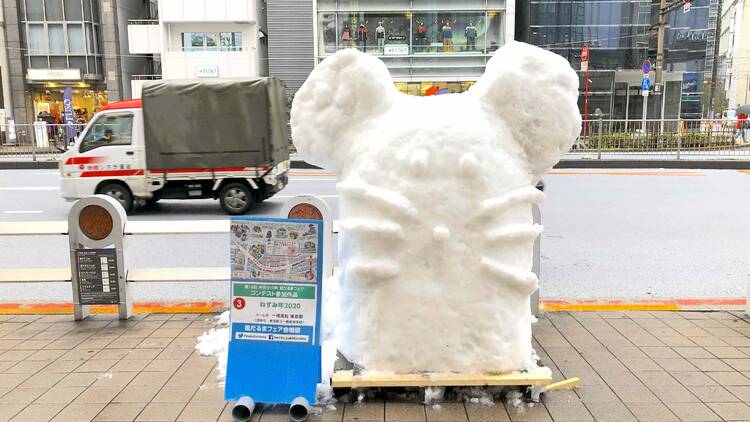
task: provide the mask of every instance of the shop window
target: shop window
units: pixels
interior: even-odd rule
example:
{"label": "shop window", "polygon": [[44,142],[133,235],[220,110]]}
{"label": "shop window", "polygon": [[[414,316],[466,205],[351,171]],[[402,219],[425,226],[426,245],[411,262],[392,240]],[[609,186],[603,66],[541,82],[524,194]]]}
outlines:
{"label": "shop window", "polygon": [[353,38],[353,33],[350,26],[347,36],[343,34],[344,26],[340,30],[337,28],[336,13],[319,13],[318,18],[318,41],[319,45],[318,52],[319,55],[333,54],[337,51],[339,43],[345,43],[347,47],[350,45]]}
{"label": "shop window", "polygon": [[485,0],[453,0],[449,1],[443,0],[413,0],[413,9],[428,9],[447,10],[478,9],[484,9],[486,6]]}
{"label": "shop window", "polygon": [[[410,19],[402,13],[393,13],[373,12],[366,13],[339,14],[339,49],[353,47],[365,52],[378,55],[409,55]],[[349,31],[349,38],[347,42],[347,31]]]}
{"label": "shop window", "polygon": [[82,21],[82,8],[80,0],[64,0],[64,4],[65,18],[66,21]]}
{"label": "shop window", "polygon": [[81,153],[105,146],[126,145],[130,145],[132,140],[132,125],[133,115],[129,113],[127,114],[116,114],[102,115],[98,117],[87,132],[82,141],[79,149]]}
{"label": "shop window", "polygon": [[48,53],[47,37],[44,29],[44,25],[40,24],[28,24],[29,41],[29,54],[35,54],[39,55]]}
{"label": "shop window", "polygon": [[84,54],[86,52],[82,26],[78,24],[67,24],[68,47],[70,54]]}
{"label": "shop window", "polygon": [[495,11],[487,11],[487,27],[486,48],[486,52],[489,53],[496,50],[505,43],[505,15],[503,12]]}
{"label": "shop window", "polygon": [[45,3],[46,15],[48,21],[63,21],[63,16],[62,5],[61,0],[45,0],[44,3]]}
{"label": "shop window", "polygon": [[215,33],[205,33],[204,40],[205,38],[205,49],[208,50],[218,50],[219,44],[219,38],[217,34]]}
{"label": "shop window", "polygon": [[486,47],[485,42],[488,30],[485,12],[431,12],[427,13],[414,13],[413,54],[433,54],[438,53],[461,54],[476,54],[484,52]]}
{"label": "shop window", "polygon": [[406,10],[410,8],[410,4],[409,0],[338,0],[338,11],[376,11],[380,10],[382,11],[386,10],[390,11],[403,9]]}
{"label": "shop window", "polygon": [[48,26],[48,32],[50,52],[53,54],[64,54],[66,51],[65,44],[65,40],[63,30],[63,26],[55,24],[56,25],[50,24]]}
{"label": "shop window", "polygon": [[29,21],[41,21],[45,20],[44,12],[43,7],[43,0],[26,0],[26,19]]}
{"label": "shop window", "polygon": [[221,51],[242,51],[242,32],[220,32],[221,44]]}

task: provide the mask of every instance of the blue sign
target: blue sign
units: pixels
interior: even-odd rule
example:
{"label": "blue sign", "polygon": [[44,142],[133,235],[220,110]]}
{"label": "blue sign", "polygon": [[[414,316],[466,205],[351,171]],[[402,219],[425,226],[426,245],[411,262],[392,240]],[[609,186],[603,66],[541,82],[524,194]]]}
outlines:
{"label": "blue sign", "polygon": [[300,220],[275,218],[233,217],[230,222],[231,302],[231,326],[225,394],[225,400],[235,400],[243,396],[249,396],[256,402],[274,404],[289,403],[300,395],[312,403],[316,401],[316,386],[321,380],[320,320],[322,296],[323,252],[323,222],[319,220]]}
{"label": "blue sign", "polygon": [[643,91],[650,91],[651,85],[651,81],[648,77],[644,77],[642,80],[641,89]]}
{"label": "blue sign", "polygon": [[646,74],[650,73],[651,69],[651,64],[650,60],[646,59],[643,63],[642,68],[643,73]]}
{"label": "blue sign", "polygon": [[63,118],[65,125],[65,131],[67,140],[74,139],[76,135],[75,120],[75,115],[73,107],[72,94],[72,87],[66,87],[63,94]]}

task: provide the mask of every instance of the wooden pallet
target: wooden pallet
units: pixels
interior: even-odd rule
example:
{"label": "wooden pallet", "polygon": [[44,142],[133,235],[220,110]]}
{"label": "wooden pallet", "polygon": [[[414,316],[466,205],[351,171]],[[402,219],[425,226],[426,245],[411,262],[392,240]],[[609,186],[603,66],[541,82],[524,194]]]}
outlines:
{"label": "wooden pallet", "polygon": [[475,375],[444,373],[420,374],[377,374],[373,375],[367,374],[357,375],[351,370],[340,370],[333,373],[330,385],[334,388],[400,387],[479,386],[554,386],[560,384],[557,388],[568,388],[577,386],[581,383],[578,377],[557,383],[553,383],[550,369],[543,367],[524,372],[516,372],[500,375]]}

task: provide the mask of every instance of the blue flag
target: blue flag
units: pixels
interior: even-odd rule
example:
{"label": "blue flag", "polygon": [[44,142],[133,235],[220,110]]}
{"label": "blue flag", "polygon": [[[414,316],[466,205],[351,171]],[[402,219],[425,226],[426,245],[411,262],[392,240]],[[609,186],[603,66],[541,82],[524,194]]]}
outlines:
{"label": "blue flag", "polygon": [[67,87],[64,92],[63,97],[63,116],[64,122],[66,126],[65,131],[67,140],[75,138],[76,134],[75,119],[75,115],[73,107],[72,92],[72,87]]}

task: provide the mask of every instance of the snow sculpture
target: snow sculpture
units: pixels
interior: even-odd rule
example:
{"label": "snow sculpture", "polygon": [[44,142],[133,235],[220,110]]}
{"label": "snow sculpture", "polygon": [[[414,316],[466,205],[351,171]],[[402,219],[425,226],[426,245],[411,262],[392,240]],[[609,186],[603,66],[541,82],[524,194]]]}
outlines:
{"label": "snow sculpture", "polygon": [[529,45],[513,41],[499,49],[488,63],[483,77],[465,93],[430,97],[410,96],[397,92],[385,65],[379,59],[348,48],[319,63],[295,97],[291,113],[292,137],[303,159],[337,172],[340,222],[339,260],[341,283],[341,318],[338,328],[339,350],[352,362],[370,370],[402,373],[423,372],[500,373],[537,366],[532,357],[529,297],[538,287],[538,279],[531,271],[534,240],[543,228],[532,223],[531,204],[540,202],[544,195],[533,186],[558,160],[580,132],[581,120],[577,107],[578,79],[565,58]]}

